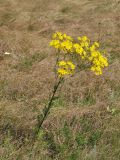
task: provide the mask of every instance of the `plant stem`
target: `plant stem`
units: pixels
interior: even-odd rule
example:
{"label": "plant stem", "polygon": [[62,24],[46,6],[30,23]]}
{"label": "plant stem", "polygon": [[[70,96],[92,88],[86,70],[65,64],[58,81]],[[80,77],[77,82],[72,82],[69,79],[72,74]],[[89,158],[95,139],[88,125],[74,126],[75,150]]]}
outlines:
{"label": "plant stem", "polygon": [[63,79],[61,78],[60,78],[57,84],[54,85],[54,89],[52,95],[46,108],[45,107],[45,111],[42,119],[40,122],[38,120],[37,134],[41,128],[44,121],[49,113],[50,110],[52,106],[52,101],[54,100],[55,94],[59,86]]}

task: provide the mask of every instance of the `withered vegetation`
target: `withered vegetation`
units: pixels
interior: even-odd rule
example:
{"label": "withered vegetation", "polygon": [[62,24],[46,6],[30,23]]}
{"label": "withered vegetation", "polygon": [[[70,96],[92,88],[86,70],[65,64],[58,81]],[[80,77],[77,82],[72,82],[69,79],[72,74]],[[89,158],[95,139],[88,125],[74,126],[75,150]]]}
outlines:
{"label": "withered vegetation", "polygon": [[[0,160],[48,160],[52,159],[59,160],[109,160],[120,160],[120,11],[120,0],[32,0],[0,0]],[[82,71],[69,79],[65,81],[64,85],[60,87],[53,104],[53,107],[48,118],[44,123],[43,128],[37,140],[34,139],[34,130],[36,123],[36,118],[38,114],[43,108],[48,101],[49,96],[52,92],[55,80],[54,72],[55,55],[55,51],[49,47],[49,42],[54,31],[60,31],[74,37],[76,36],[87,35],[91,40],[100,42],[103,49],[106,50],[109,61],[109,67],[105,69],[103,75],[99,77],[94,75],[90,72],[84,70],[84,65]],[[10,52],[11,56],[4,55],[4,52]]]}

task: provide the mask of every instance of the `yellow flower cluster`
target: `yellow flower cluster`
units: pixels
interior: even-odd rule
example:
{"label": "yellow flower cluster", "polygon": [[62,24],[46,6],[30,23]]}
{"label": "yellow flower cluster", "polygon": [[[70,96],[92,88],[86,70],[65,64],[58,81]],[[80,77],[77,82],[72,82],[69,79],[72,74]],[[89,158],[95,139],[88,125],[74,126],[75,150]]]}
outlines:
{"label": "yellow flower cluster", "polygon": [[73,39],[69,36],[65,35],[67,34],[62,34],[61,32],[58,32],[54,33],[52,37],[52,41],[50,42],[50,46],[52,46],[57,49],[61,50],[65,52],[70,53],[72,52],[73,44],[72,43]]}
{"label": "yellow flower cluster", "polygon": [[57,69],[58,74],[60,77],[64,77],[66,75],[72,75],[73,74],[75,69],[75,65],[70,61],[59,61],[58,64],[58,71]]}
{"label": "yellow flower cluster", "polygon": [[90,48],[90,54],[89,59],[92,63],[91,69],[94,73],[95,72],[96,75],[101,75],[102,74],[102,70],[103,68],[108,66],[108,63],[107,58],[102,55],[97,49],[98,47],[99,49],[99,43],[95,42]]}
{"label": "yellow flower cluster", "polygon": [[73,44],[74,52],[75,53],[79,54],[83,60],[84,59],[87,58],[87,52],[89,48],[90,42],[90,40],[85,36],[81,37],[78,37],[78,39],[79,43],[77,43]]}
{"label": "yellow flower cluster", "polygon": [[[60,51],[64,52],[65,54],[68,53],[73,54],[80,55],[81,59],[86,60],[91,65],[90,70],[94,72],[96,75],[100,75],[102,74],[102,70],[103,68],[108,66],[108,62],[106,56],[105,58],[99,50],[99,46],[100,46],[98,42],[93,42],[95,43],[91,44],[90,39],[86,36],[81,37],[77,37],[78,42],[71,37],[66,35],[67,34],[62,34],[61,32],[57,32],[53,34],[52,41],[50,42],[50,46],[52,46]],[[64,76],[62,75],[67,75],[73,73],[74,68],[75,70],[75,65],[70,61],[64,62],[66,61],[60,61],[58,65],[60,68],[58,70],[59,75]]]}

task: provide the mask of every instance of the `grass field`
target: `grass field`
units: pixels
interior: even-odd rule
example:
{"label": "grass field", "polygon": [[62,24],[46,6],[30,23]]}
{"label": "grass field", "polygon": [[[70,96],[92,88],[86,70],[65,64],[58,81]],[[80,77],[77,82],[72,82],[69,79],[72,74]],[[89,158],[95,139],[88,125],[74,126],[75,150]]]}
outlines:
{"label": "grass field", "polygon": [[[118,0],[0,0],[0,160],[87,160],[120,160],[120,1]],[[105,69],[102,76],[96,76],[90,72],[84,70],[65,81],[64,85],[62,85],[57,93],[56,98],[53,103],[53,107],[46,121],[44,122],[43,127],[37,139],[34,139],[34,131],[36,123],[36,118],[48,101],[49,95],[51,94],[55,79],[53,70],[55,62],[55,50],[50,48],[49,44],[52,34],[57,31],[60,31],[74,37],[86,35],[93,41],[100,41],[102,48],[106,50],[109,61],[109,67]],[[4,55],[5,52],[11,52],[10,56]]]}

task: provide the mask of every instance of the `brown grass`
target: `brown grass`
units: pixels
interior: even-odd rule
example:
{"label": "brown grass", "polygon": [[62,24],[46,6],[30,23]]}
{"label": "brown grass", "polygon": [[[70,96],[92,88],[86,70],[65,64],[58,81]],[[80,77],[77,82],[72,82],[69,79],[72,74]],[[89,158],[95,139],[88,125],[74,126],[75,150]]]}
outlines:
{"label": "brown grass", "polygon": [[[55,59],[55,51],[50,48],[48,44],[54,31],[61,31],[74,37],[80,35],[86,35],[93,41],[100,40],[102,46],[106,51],[111,65],[106,69],[101,77],[97,77],[88,72],[82,71],[64,82],[66,83],[58,90],[58,98],[55,102],[55,106],[52,110],[48,118],[44,124],[44,129],[48,132],[53,133],[55,142],[61,144],[64,140],[59,137],[56,132],[63,127],[64,122],[66,121],[70,124],[73,118],[76,117],[77,121],[76,125],[72,128],[75,135],[78,131],[80,126],[79,120],[86,115],[90,121],[90,125],[95,124],[91,127],[95,130],[97,127],[103,132],[102,137],[97,147],[97,160],[117,160],[120,158],[119,151],[119,147],[117,143],[118,139],[113,141],[114,137],[117,137],[119,133],[120,119],[118,113],[114,116],[107,112],[107,107],[114,108],[118,111],[120,110],[120,66],[120,16],[119,12],[120,8],[120,0],[59,0],[61,1],[55,0],[10,0],[0,0],[0,80],[0,141],[2,142],[9,128],[14,134],[14,143],[19,144],[21,137],[27,137],[32,136],[36,121],[36,116],[42,109],[47,102],[53,86],[55,79],[53,71]],[[27,148],[31,149],[32,142],[30,145],[21,147],[21,149],[12,150],[13,155],[8,152],[8,159],[15,159],[17,154],[18,159],[29,159],[26,153]],[[43,156],[41,159],[51,159],[46,157],[48,150],[43,149],[38,153],[36,153],[36,149],[39,152],[39,148],[36,143],[32,152],[32,159],[38,159]],[[1,160],[4,159],[5,153],[5,147],[1,146],[0,148]],[[4,56],[4,52],[12,52],[11,56],[8,57]],[[87,151],[83,150],[82,156],[85,156]],[[111,133],[113,138],[109,139]],[[59,159],[64,159],[56,157]]]}

